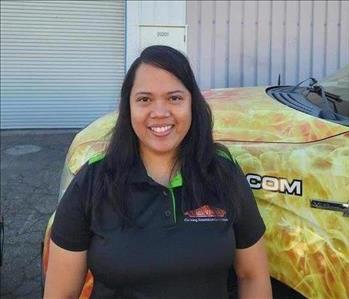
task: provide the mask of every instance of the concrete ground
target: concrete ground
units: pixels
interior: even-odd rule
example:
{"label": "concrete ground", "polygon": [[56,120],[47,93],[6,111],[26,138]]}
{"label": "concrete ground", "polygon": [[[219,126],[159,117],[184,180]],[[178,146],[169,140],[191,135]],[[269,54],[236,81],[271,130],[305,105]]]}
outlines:
{"label": "concrete ground", "polygon": [[[1,131],[1,213],[5,220],[5,237],[3,263],[1,268],[0,297],[4,299],[23,298],[33,299],[41,298],[41,266],[40,262],[41,248],[41,243],[48,219],[56,207],[57,202],[61,171],[64,163],[66,153],[77,131],[67,130],[62,131],[52,130],[37,130],[35,131]],[[274,299],[304,298],[281,286],[277,282],[273,282]]]}
{"label": "concrete ground", "polygon": [[4,217],[4,245],[3,264],[1,268],[1,298],[7,299],[18,298],[41,298],[41,270],[40,259],[42,238],[48,219],[56,207],[61,172],[67,150],[76,132],[72,131],[1,131],[1,213]]}

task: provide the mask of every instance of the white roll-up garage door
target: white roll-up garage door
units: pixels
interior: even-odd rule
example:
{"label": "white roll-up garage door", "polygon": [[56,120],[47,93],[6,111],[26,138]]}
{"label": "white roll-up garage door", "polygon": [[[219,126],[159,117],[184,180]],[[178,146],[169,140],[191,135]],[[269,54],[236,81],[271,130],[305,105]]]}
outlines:
{"label": "white roll-up garage door", "polygon": [[1,128],[80,128],[102,115],[116,109],[125,68],[125,1],[23,1],[1,0]]}

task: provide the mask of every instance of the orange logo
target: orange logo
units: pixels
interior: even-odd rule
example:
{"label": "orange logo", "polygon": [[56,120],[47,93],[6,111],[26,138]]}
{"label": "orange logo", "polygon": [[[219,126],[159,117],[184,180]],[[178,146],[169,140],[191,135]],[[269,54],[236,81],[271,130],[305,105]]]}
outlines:
{"label": "orange logo", "polygon": [[185,212],[184,215],[191,218],[221,218],[225,217],[226,213],[226,211],[222,209],[214,207],[211,207],[207,205],[205,205],[197,209]]}

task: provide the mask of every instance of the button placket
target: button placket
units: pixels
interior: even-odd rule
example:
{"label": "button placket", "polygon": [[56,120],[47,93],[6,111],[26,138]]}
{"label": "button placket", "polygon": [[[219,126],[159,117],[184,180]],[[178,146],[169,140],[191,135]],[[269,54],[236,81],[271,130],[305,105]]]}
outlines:
{"label": "button placket", "polygon": [[162,215],[164,223],[166,226],[171,225],[173,225],[174,221],[173,216],[172,205],[171,198],[169,190],[165,189],[162,189],[160,193],[162,195],[160,195],[163,199],[163,213]]}

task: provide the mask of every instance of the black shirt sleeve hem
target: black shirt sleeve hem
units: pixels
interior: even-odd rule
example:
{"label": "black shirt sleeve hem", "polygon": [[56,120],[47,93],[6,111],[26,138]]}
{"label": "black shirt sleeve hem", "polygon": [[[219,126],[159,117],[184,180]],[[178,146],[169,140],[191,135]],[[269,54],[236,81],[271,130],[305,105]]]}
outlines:
{"label": "black shirt sleeve hem", "polygon": [[253,232],[254,234],[254,236],[246,241],[247,242],[241,242],[238,244],[236,244],[236,249],[246,249],[252,246],[260,240],[264,234],[266,230],[266,227],[264,223],[262,222],[258,230]]}
{"label": "black shirt sleeve hem", "polygon": [[75,242],[68,241],[65,239],[52,232],[51,235],[51,240],[58,246],[66,250],[73,251],[84,251],[88,249],[88,244],[83,244]]}

